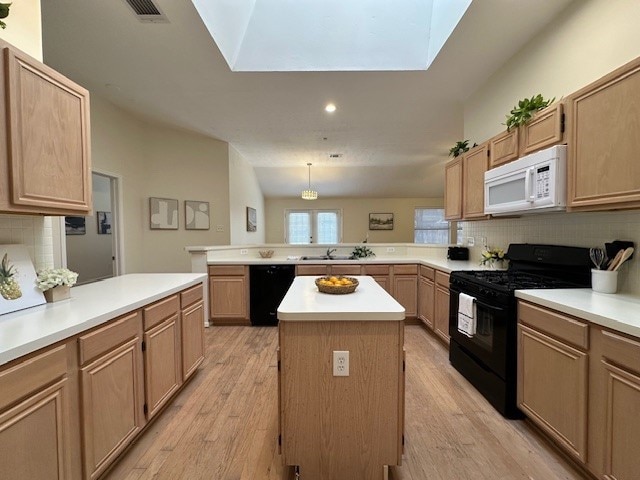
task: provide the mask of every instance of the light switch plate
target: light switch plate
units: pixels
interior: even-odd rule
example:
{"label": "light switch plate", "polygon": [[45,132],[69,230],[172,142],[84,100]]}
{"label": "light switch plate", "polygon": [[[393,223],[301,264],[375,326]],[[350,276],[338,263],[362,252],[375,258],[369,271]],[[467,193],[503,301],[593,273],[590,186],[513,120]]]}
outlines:
{"label": "light switch plate", "polygon": [[470,248],[471,247],[475,246],[475,238],[473,237],[468,237],[467,240],[467,244]]}

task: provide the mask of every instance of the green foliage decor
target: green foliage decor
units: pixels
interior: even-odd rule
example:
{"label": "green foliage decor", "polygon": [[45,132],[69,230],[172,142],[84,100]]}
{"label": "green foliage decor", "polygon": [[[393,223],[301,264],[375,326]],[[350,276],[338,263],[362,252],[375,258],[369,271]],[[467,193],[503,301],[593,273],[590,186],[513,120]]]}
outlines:
{"label": "green foliage decor", "polygon": [[468,147],[469,140],[465,140],[461,141],[458,141],[449,151],[449,156],[453,156],[454,158],[469,150],[469,145]]}
{"label": "green foliage decor", "polygon": [[[0,3],[0,19],[3,19],[8,17],[9,13],[9,8],[11,5],[11,3]],[[6,24],[1,20],[0,21],[0,28],[4,29],[6,28]]]}
{"label": "green foliage decor", "polygon": [[355,246],[354,249],[351,254],[353,258],[365,258],[375,256],[375,253],[369,248],[365,246]]}
{"label": "green foliage decor", "polygon": [[517,105],[510,111],[510,115],[507,115],[506,125],[508,131],[519,126],[527,123],[532,117],[534,113],[546,107],[556,99],[544,100],[541,94],[537,95],[533,96],[530,99],[526,98],[519,101]]}

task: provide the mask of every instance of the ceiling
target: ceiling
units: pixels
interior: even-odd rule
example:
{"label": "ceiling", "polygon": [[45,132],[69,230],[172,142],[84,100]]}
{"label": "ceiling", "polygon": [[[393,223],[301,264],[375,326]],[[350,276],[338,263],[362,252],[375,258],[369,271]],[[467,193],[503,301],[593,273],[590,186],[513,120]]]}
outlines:
{"label": "ceiling", "polygon": [[[42,4],[44,55],[45,62],[107,100],[138,116],[229,142],[253,166],[265,197],[297,196],[307,185],[307,162],[312,162],[311,185],[322,197],[434,197],[443,196],[443,168],[450,147],[463,135],[462,102],[572,0],[474,0],[427,71],[232,72],[190,0],[155,0],[170,23],[140,23],[124,0],[43,0]],[[323,110],[328,102],[336,103],[337,111],[330,115]],[[340,158],[328,158],[331,153],[343,154]]]}

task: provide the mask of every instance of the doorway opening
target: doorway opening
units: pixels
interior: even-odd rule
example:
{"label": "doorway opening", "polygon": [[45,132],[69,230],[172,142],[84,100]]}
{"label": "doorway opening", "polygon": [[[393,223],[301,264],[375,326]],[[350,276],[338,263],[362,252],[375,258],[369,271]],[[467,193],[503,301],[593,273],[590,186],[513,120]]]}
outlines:
{"label": "doorway opening", "polygon": [[93,201],[93,214],[83,217],[65,217],[66,266],[79,274],[78,284],[90,283],[122,274],[120,238],[119,178],[104,173],[92,172]]}

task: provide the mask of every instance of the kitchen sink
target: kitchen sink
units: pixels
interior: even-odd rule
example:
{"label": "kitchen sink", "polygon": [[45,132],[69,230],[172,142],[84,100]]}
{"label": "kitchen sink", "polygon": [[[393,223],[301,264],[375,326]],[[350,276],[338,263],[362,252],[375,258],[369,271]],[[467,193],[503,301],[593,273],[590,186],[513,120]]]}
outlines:
{"label": "kitchen sink", "polygon": [[344,255],[333,255],[329,256],[325,255],[321,255],[317,256],[301,256],[299,260],[308,261],[330,261],[351,260],[355,260],[354,256]]}

